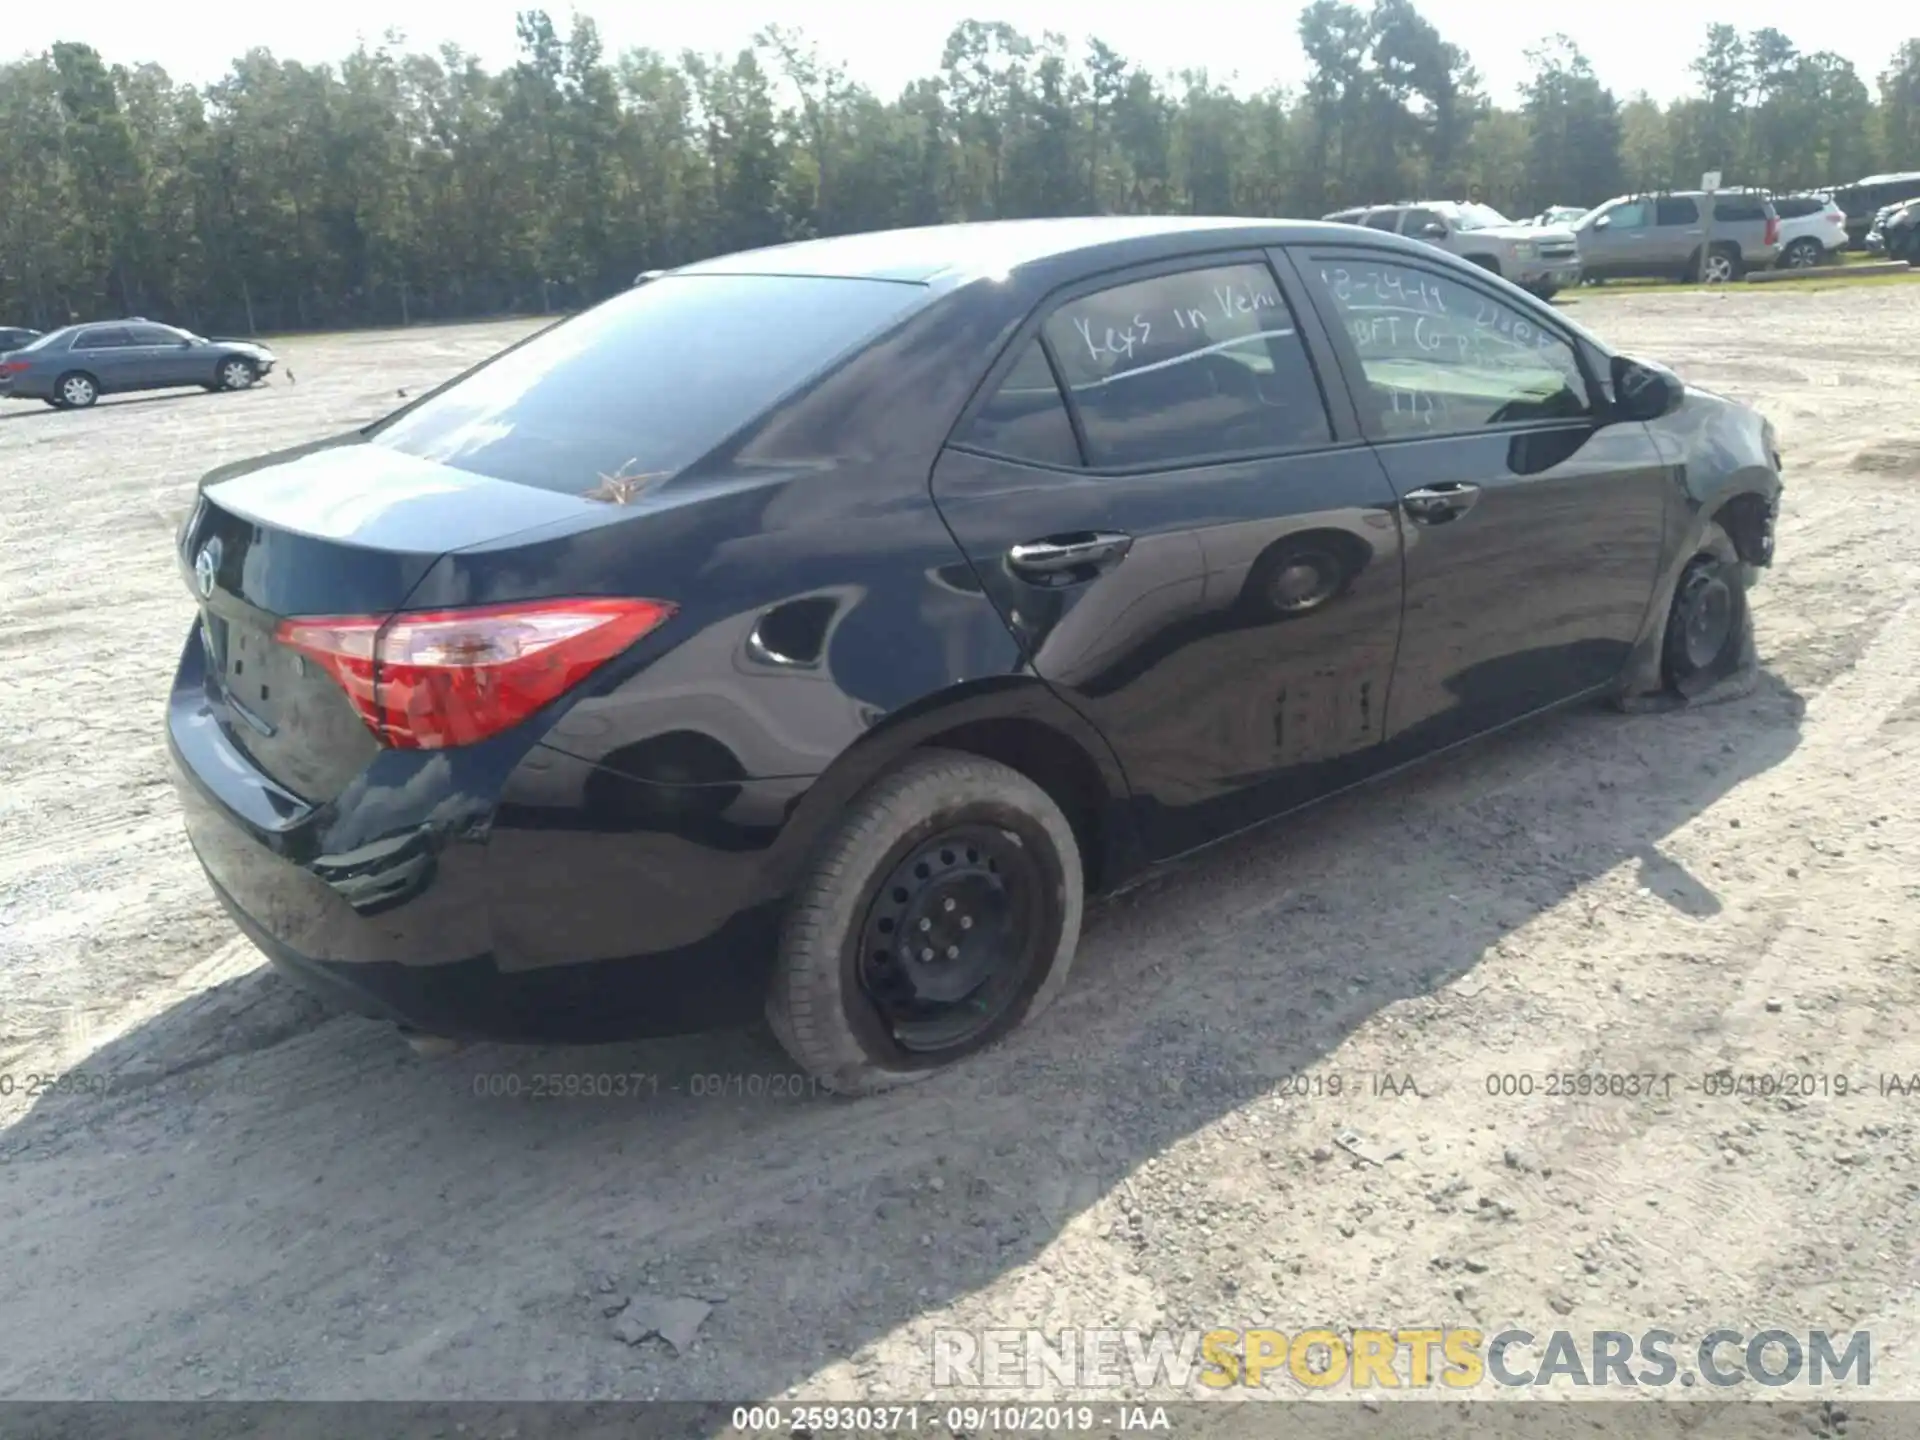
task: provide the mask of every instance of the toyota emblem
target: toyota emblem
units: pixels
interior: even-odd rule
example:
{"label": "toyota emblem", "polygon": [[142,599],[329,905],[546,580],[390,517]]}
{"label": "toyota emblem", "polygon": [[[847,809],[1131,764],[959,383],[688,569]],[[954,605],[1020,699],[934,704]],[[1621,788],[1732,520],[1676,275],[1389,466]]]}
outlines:
{"label": "toyota emblem", "polygon": [[197,591],[202,599],[210,598],[216,581],[221,555],[221,542],[216,538],[207,542],[196,557],[193,568]]}

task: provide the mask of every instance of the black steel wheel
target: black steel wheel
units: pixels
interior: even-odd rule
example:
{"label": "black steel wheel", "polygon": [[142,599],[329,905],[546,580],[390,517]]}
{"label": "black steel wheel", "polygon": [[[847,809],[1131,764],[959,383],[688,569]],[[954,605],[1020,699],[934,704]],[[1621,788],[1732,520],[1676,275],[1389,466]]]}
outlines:
{"label": "black steel wheel", "polygon": [[1739,671],[1751,641],[1746,570],[1727,532],[1717,524],[1710,526],[1701,550],[1687,563],[1674,590],[1663,645],[1663,677],[1669,691],[1689,698]]}
{"label": "black steel wheel", "polygon": [[994,1024],[1039,962],[1036,943],[1044,922],[1040,873],[1015,833],[987,825],[965,825],[942,830],[910,851],[877,888],[862,931],[861,986],[904,1050],[931,1054],[959,1048]]}
{"label": "black steel wheel", "polygon": [[854,798],[792,903],[767,1004],[767,1018],[782,1046],[825,1087],[841,1093],[868,1093],[928,1074],[984,1047],[1050,1003],[1064,984],[1078,936],[1083,902],[1082,866],[1074,831],[1056,802],[1036,782],[1002,764],[966,753],[917,751]]}

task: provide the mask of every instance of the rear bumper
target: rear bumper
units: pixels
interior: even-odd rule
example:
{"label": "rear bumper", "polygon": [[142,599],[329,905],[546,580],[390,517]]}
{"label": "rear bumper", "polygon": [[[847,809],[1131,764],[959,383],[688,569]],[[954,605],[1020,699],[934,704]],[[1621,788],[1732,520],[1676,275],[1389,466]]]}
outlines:
{"label": "rear bumper", "polygon": [[188,836],[216,895],[245,934],[282,970],[352,1011],[454,1038],[587,1044],[689,1032],[737,1023],[759,1013],[777,942],[781,897],[769,881],[769,857],[809,780],[678,786],[639,781],[518,737],[451,752],[385,752],[334,801],[314,806],[274,784],[228,739],[190,644],[169,704],[168,748]]}

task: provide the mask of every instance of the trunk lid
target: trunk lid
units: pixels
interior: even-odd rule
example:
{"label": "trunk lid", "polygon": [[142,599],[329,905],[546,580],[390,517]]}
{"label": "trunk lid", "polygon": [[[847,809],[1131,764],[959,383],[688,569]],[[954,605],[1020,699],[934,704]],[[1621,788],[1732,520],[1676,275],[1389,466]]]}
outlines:
{"label": "trunk lid", "polygon": [[280,621],[295,616],[387,616],[401,608],[437,560],[451,550],[499,541],[519,532],[604,524],[624,518],[621,507],[470,473],[377,445],[348,440],[210,475],[179,535],[179,563],[201,613],[196,628],[209,698],[230,737],[264,774],[303,799],[318,803],[332,799],[373,760],[381,748],[337,681],[320,666],[274,639]]}

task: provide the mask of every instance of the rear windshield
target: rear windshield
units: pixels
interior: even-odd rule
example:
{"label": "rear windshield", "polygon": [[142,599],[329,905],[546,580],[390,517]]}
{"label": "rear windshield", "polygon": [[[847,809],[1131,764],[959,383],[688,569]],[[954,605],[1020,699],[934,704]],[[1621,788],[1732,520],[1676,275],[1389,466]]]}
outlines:
{"label": "rear windshield", "polygon": [[778,399],[926,300],[920,285],[879,280],[780,276],[670,275],[632,289],[534,338],[417,406],[376,426],[372,439],[408,454],[483,475],[557,491],[592,494],[624,482],[672,474],[704,455]]}

